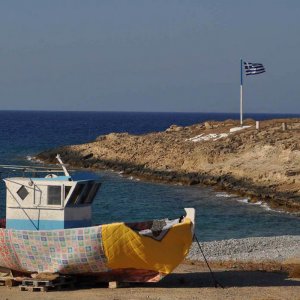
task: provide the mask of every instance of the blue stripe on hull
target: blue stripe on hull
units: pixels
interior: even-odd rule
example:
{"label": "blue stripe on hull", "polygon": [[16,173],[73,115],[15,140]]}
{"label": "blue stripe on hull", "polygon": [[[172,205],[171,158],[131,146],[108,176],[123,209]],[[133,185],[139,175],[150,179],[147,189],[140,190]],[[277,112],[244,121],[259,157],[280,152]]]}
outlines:
{"label": "blue stripe on hull", "polygon": [[48,220],[29,220],[11,219],[7,219],[6,222],[6,228],[8,229],[25,230],[51,230],[60,229],[75,228],[91,226],[91,221],[89,220],[74,220],[70,221]]}

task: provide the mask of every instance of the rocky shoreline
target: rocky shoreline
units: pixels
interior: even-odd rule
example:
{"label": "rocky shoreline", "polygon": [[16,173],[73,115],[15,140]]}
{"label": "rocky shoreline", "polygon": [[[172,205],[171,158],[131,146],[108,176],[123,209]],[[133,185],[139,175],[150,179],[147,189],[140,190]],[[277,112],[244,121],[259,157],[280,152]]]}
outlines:
{"label": "rocky shoreline", "polygon": [[258,130],[254,120],[246,120],[244,128],[240,130],[238,122],[233,120],[218,122],[212,121],[185,127],[173,125],[164,131],[142,135],[131,135],[127,133],[116,133],[100,136],[93,142],[79,145],[66,146],[39,153],[36,158],[48,163],[56,163],[55,157],[58,152],[66,163],[74,167],[97,169],[110,169],[143,179],[171,183],[190,185],[201,184],[210,185],[236,194],[250,197],[251,201],[264,201],[272,208],[294,213],[300,215],[300,119],[278,119],[260,122]]}

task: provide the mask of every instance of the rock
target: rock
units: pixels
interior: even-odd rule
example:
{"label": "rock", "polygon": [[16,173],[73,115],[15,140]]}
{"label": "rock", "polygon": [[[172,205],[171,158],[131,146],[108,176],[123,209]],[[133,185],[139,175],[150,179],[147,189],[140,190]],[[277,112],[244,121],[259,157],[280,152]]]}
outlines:
{"label": "rock", "polygon": [[184,127],[175,125],[171,125],[170,127],[166,129],[166,132],[170,132],[175,131],[175,132],[184,130]]}
{"label": "rock", "polygon": [[205,129],[213,129],[213,125],[208,122],[206,122],[204,123]]}
{"label": "rock", "polygon": [[96,140],[97,141],[102,141],[106,139],[106,135],[101,135],[97,137]]}
{"label": "rock", "polygon": [[82,159],[86,160],[92,158],[93,157],[93,153],[89,153],[91,154],[88,154],[84,156],[83,157]]}
{"label": "rock", "polygon": [[128,136],[129,135],[126,131],[126,133],[111,133],[107,135],[106,134],[106,139],[111,140],[117,140]]}

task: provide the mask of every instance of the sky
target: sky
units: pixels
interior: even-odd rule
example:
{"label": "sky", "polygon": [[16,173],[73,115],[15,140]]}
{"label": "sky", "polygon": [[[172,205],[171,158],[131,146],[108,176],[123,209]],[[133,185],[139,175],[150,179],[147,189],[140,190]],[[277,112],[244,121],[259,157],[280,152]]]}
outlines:
{"label": "sky", "polygon": [[300,59],[300,1],[296,0],[184,0],[81,0],[0,0],[0,110],[49,110],[104,111],[239,112],[240,60],[264,64],[267,73],[244,78],[244,111],[254,113],[300,113]]}

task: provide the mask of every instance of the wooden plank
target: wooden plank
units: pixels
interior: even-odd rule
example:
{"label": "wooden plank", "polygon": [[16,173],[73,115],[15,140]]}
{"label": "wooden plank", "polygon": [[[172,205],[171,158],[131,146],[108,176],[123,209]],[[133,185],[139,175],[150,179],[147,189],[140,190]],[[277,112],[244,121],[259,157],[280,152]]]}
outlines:
{"label": "wooden plank", "polygon": [[1,278],[0,279],[0,285],[6,286],[9,287],[16,286],[17,284],[17,282],[13,279],[15,278],[9,277],[3,277]]}
{"label": "wooden plank", "polygon": [[20,285],[22,286],[19,286],[20,291],[24,291],[37,292],[46,292],[48,291],[48,287],[44,286],[26,286]]}
{"label": "wooden plank", "polygon": [[108,286],[110,289],[121,288],[128,287],[131,285],[127,282],[122,282],[114,281],[110,281]]}
{"label": "wooden plank", "polygon": [[22,285],[20,286],[20,290],[23,291],[32,291],[30,292],[36,291],[40,291],[44,292],[48,291],[49,288],[54,289],[60,289],[64,287],[74,287],[75,282],[75,278],[70,276],[61,276],[53,280],[47,280],[32,278],[34,279],[26,279],[22,280]]}
{"label": "wooden plank", "polygon": [[117,288],[117,282],[115,281],[111,281],[110,280],[109,285],[108,287],[111,289],[113,289]]}

